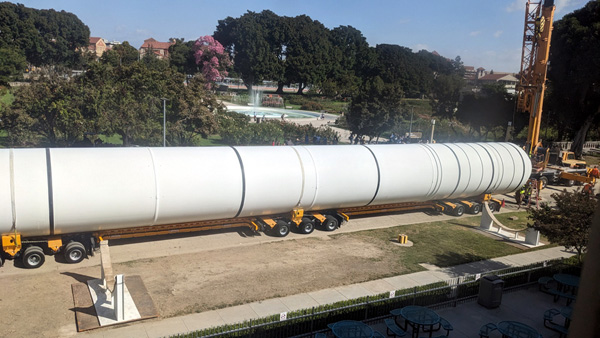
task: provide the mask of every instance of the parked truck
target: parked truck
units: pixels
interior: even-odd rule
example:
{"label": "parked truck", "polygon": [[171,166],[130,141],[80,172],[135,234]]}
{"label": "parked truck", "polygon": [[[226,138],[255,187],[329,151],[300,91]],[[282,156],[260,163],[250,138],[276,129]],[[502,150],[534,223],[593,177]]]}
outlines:
{"label": "parked truck", "polygon": [[480,212],[479,196],[514,191],[529,178],[531,167],[527,154],[512,143],[467,143],[458,144],[244,147],[21,149],[0,149],[0,233],[2,240],[2,258],[20,258],[25,268],[37,268],[45,262],[45,254],[63,254],[67,262],[76,263],[91,255],[101,240],[245,226],[257,231],[264,231],[280,236],[286,236],[292,227],[308,235],[317,226],[333,231],[351,215],[428,208],[460,215],[465,211]]}
{"label": "parked truck", "polygon": [[559,166],[572,168],[577,169],[586,169],[587,165],[586,161],[576,159],[574,152],[562,150],[549,151],[549,163],[555,165]]}
{"label": "parked truck", "polygon": [[590,170],[586,168],[586,162],[575,160],[573,152],[563,151],[552,151],[547,148],[538,147],[531,158],[532,164],[532,172],[530,178],[539,181],[544,189],[548,184],[556,185],[560,184],[568,186],[573,186],[576,182],[587,183],[593,182],[590,176]]}

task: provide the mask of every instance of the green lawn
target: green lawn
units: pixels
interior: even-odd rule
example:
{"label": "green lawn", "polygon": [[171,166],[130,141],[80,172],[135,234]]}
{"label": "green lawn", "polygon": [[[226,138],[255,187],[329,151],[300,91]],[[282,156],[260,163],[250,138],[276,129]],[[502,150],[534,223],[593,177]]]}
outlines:
{"label": "green lawn", "polygon": [[[378,247],[383,248],[396,257],[397,265],[402,266],[403,274],[425,270],[418,264],[425,263],[431,264],[441,267],[446,267],[523,252],[523,250],[497,239],[489,237],[472,230],[479,225],[480,217],[465,217],[457,220],[406,225],[390,228],[335,235],[332,237],[345,236],[355,236],[372,243]],[[398,234],[404,234],[408,236],[408,240],[413,242],[413,247],[402,247],[389,244],[397,239]],[[400,267],[391,267],[392,276]]]}
{"label": "green lawn", "polygon": [[115,134],[109,136],[105,135],[99,135],[98,137],[102,140],[104,144],[123,145],[123,141],[121,135]]}
{"label": "green lawn", "polygon": [[600,165],[600,156],[590,155],[586,155],[582,157],[586,162],[588,166],[593,166]]}
{"label": "green lawn", "polygon": [[206,139],[199,136],[195,138],[194,142],[196,146],[223,146],[227,144],[222,143],[222,139],[220,135],[211,135]]}

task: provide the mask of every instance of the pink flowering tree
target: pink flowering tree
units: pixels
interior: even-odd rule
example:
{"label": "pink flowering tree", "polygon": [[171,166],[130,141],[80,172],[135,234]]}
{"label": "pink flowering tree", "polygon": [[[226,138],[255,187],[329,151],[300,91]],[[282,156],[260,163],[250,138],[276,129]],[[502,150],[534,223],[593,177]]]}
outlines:
{"label": "pink flowering tree", "polygon": [[209,84],[214,82],[219,79],[228,75],[227,68],[231,66],[232,64],[228,54],[222,45],[211,36],[203,36],[197,39],[194,45],[194,54],[196,63],[200,68],[205,79]]}

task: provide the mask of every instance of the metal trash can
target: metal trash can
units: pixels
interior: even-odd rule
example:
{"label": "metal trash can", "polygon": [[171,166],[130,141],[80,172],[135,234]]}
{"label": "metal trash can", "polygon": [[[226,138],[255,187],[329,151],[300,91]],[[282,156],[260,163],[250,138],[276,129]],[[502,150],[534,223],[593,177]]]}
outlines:
{"label": "metal trash can", "polygon": [[478,303],[483,306],[487,308],[495,308],[499,307],[501,303],[504,281],[499,277],[495,275],[484,276],[480,281],[479,291],[478,298]]}

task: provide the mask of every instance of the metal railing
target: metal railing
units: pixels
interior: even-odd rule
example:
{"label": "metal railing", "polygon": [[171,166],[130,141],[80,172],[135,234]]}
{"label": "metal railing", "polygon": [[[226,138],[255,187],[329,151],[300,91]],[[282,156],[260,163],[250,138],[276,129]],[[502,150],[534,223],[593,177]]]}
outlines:
{"label": "metal railing", "polygon": [[280,321],[280,315],[276,315],[246,322],[206,329],[185,334],[170,336],[180,338],[209,337],[311,337],[314,333],[328,331],[327,324],[343,320],[355,320],[370,323],[377,323],[390,316],[391,310],[410,305],[418,305],[439,309],[449,307],[454,307],[478,297],[479,289],[479,280],[488,275],[498,275],[504,282],[503,292],[509,292],[528,287],[536,283],[540,277],[552,275],[558,272],[580,274],[580,267],[562,264],[562,260],[556,260],[520,267],[515,267],[487,272],[480,274],[458,277],[447,281],[400,290],[393,293],[376,295],[288,313],[286,319]]}
{"label": "metal railing", "polygon": [[[550,148],[557,148],[561,150],[570,150],[572,143],[573,142],[552,142],[550,146]],[[584,153],[593,149],[599,149],[600,147],[600,141],[589,141],[584,143],[583,148]]]}

